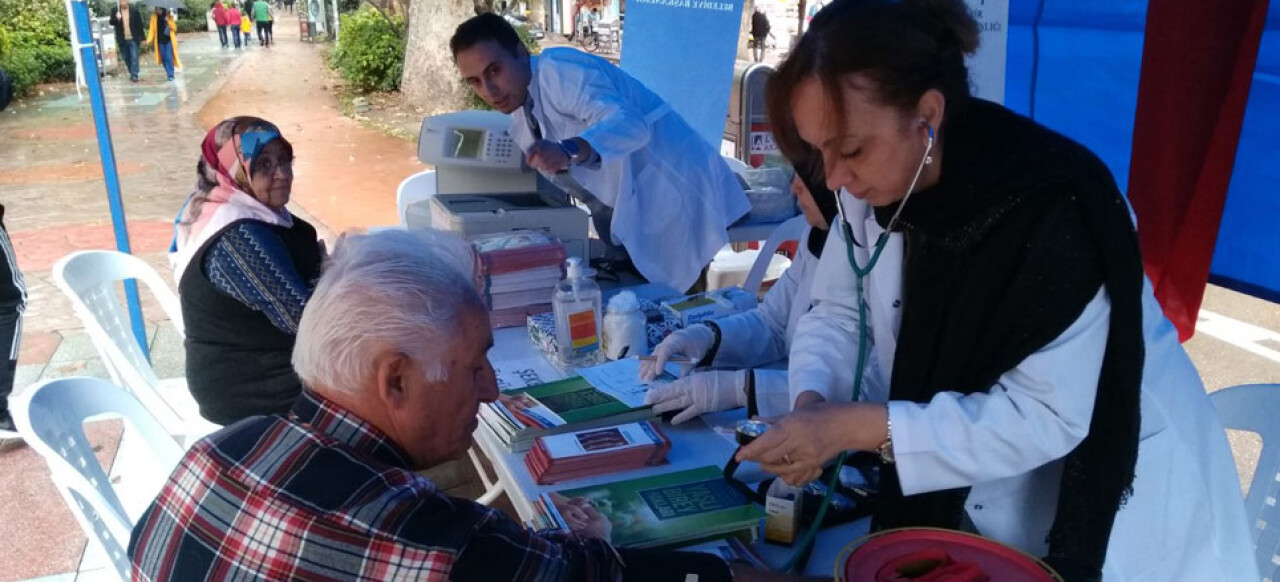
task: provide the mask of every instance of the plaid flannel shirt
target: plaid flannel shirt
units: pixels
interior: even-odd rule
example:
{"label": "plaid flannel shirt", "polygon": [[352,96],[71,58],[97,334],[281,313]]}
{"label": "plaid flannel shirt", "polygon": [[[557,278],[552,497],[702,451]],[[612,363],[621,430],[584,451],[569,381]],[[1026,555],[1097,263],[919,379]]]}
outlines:
{"label": "plaid flannel shirt", "polygon": [[304,391],[289,416],[263,416],[246,419],[202,440],[189,450],[133,531],[129,547],[134,580],[461,580],[620,580],[622,567],[608,543],[557,532],[530,532],[500,512],[443,494],[427,479],[412,471],[406,455],[377,428],[310,391]]}

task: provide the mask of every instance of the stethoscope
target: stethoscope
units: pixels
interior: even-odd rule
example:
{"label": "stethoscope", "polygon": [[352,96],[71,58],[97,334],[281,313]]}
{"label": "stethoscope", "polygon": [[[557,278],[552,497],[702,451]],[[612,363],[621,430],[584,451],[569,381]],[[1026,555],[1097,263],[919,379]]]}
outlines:
{"label": "stethoscope", "polygon": [[[934,128],[921,119],[928,133],[925,151],[908,188],[901,202],[886,227],[879,235],[866,265],[859,265],[855,257],[852,227],[839,192],[834,192],[839,210],[842,231],[847,253],[847,259],[855,278],[856,297],[859,311],[859,347],[854,379],[852,401],[857,402],[860,398],[866,362],[869,354],[868,345],[868,318],[864,281],[878,263],[903,210],[916,187],[925,167],[933,162],[931,154],[935,141]],[[812,524],[789,559],[780,570],[784,572],[792,572],[803,567],[807,561],[817,534],[830,504],[831,495],[824,496]],[[848,453],[842,451],[835,462],[836,469],[826,484],[826,492],[836,492],[839,475],[839,467],[843,466]]]}
{"label": "stethoscope", "polygon": [[928,135],[924,152],[908,188],[901,202],[883,231],[878,236],[869,260],[865,266],[858,265],[854,252],[855,244],[850,220],[838,191],[834,192],[839,210],[842,231],[847,253],[847,259],[855,278],[855,286],[860,319],[860,337],[854,389],[852,398],[853,402],[859,400],[863,372],[867,355],[867,304],[865,300],[865,280],[877,264],[882,253],[887,244],[904,208],[916,187],[925,167],[932,163],[932,151],[935,142],[934,129],[922,119],[921,124],[925,126]]}

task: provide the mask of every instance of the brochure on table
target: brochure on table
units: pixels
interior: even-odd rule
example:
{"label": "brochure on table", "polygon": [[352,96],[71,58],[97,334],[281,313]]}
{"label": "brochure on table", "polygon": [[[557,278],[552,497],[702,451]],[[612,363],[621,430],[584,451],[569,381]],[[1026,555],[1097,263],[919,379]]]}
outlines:
{"label": "brochure on table", "polygon": [[[524,453],[507,452],[492,431],[481,425],[474,434],[481,449],[492,462],[521,518],[528,519],[533,516],[533,501],[543,492],[568,490],[590,485],[698,467],[709,464],[723,465],[736,448],[729,440],[719,437],[700,420],[693,420],[677,426],[663,424],[662,429],[673,442],[667,465],[639,469],[547,486],[538,486],[533,480],[523,462]],[[806,574],[831,576],[834,563],[844,546],[869,532],[869,520],[863,519],[825,530],[820,534]],[[542,357],[528,339],[526,330],[517,328],[495,330],[495,346],[489,355],[495,364]],[[756,548],[774,565],[782,564],[790,555],[790,548],[760,543]],[[704,415],[715,426],[728,426],[738,419],[746,417],[741,409]],[[749,482],[760,481],[768,476],[754,463],[744,463],[735,476]],[[552,379],[564,378],[564,373],[554,369]]]}

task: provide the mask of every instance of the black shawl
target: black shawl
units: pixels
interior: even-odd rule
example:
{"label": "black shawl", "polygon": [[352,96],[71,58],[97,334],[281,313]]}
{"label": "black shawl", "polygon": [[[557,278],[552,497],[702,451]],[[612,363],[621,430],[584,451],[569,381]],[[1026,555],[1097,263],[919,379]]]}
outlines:
{"label": "black shawl", "polygon": [[[994,104],[974,99],[944,124],[945,154],[939,183],[912,196],[903,212],[900,225],[905,237],[903,272],[903,311],[892,375],[890,399],[924,403],[943,390],[968,394],[990,390],[999,377],[1068,329],[1103,285],[1110,299],[1110,327],[1088,436],[1066,458],[1047,558],[1069,580],[1099,579],[1115,515],[1130,491],[1138,452],[1140,389],[1144,352],[1141,315],[1142,268],[1136,234],[1121,194],[1106,166],[1083,146]],[[874,517],[875,529],[908,526],[960,527],[968,488],[903,497],[895,471],[886,471],[886,499]],[[883,226],[897,206],[876,209],[877,218]]]}

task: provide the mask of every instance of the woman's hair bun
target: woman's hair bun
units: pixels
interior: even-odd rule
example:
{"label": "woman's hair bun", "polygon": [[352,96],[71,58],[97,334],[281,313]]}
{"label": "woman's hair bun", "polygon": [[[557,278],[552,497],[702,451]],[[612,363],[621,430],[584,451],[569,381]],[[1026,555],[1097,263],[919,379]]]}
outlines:
{"label": "woman's hair bun", "polygon": [[938,40],[947,44],[953,44],[963,54],[972,54],[978,49],[980,38],[980,31],[977,22],[963,0],[904,0],[904,4],[922,12],[939,23],[944,28],[944,38]]}

